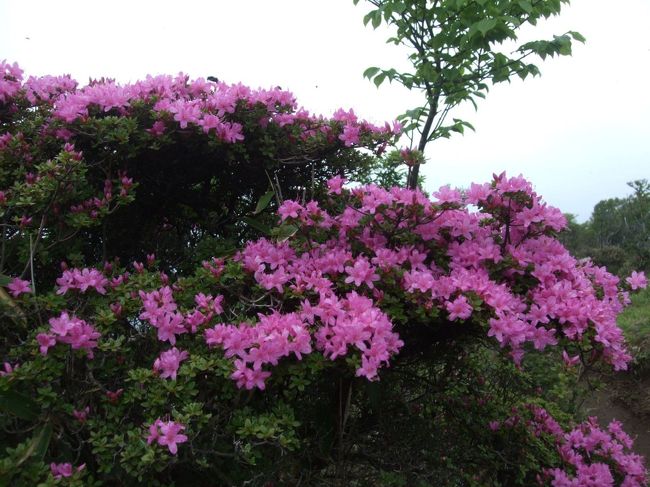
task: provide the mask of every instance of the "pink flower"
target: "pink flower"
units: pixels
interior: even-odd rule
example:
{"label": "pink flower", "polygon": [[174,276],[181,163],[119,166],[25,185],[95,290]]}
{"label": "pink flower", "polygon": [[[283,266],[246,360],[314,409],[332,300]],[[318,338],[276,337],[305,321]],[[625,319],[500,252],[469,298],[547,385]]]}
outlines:
{"label": "pink flower", "polygon": [[345,272],[349,275],[345,280],[346,283],[354,283],[357,287],[364,283],[370,288],[374,288],[374,282],[379,280],[381,278],[375,273],[375,269],[366,258],[360,258],[355,261],[354,266],[345,266]]}
{"label": "pink flower", "polygon": [[465,320],[471,316],[472,312],[472,306],[468,302],[465,296],[460,296],[453,301],[451,301],[446,303],[446,308],[449,313],[449,319],[453,321],[459,318],[462,320]]}
{"label": "pink flower", "polygon": [[9,285],[7,286],[11,293],[13,297],[17,297],[25,293],[31,293],[32,291],[29,281],[21,279],[16,277],[17,278],[13,278]]}
{"label": "pink flower", "polygon": [[343,132],[339,137],[340,140],[343,141],[346,147],[350,147],[359,142],[360,138],[360,127],[355,125],[345,125]]}
{"label": "pink flower", "polygon": [[[51,463],[50,466],[51,472],[54,478],[58,480],[65,477],[71,477],[74,473],[72,465],[69,463],[60,463],[62,464]],[[80,472],[85,468],[85,464],[83,464],[76,468],[76,472]]]}
{"label": "pink flower", "polygon": [[177,445],[185,442],[189,439],[186,435],[179,433],[186,428],[182,424],[172,421],[164,421],[157,419],[154,423],[149,426],[149,434],[147,438],[147,443],[150,444],[155,441],[162,446],[167,446],[171,454],[176,455],[178,449]]}
{"label": "pink flower", "polygon": [[161,353],[154,363],[154,370],[160,373],[160,378],[171,378],[172,380],[176,380],[178,368],[179,368],[182,361],[187,359],[189,355],[187,351],[179,351],[175,346],[174,348]]}
{"label": "pink flower", "polygon": [[566,351],[567,350],[563,350],[562,355],[564,363],[565,361],[566,366],[571,367],[579,363],[580,361],[580,356],[576,355],[572,357],[570,357]]}
{"label": "pink flower", "polygon": [[278,210],[278,214],[280,215],[282,221],[283,221],[290,217],[293,218],[298,218],[298,213],[302,211],[303,207],[298,203],[292,200],[285,200]]}
{"label": "pink flower", "polygon": [[341,194],[343,185],[347,181],[339,175],[327,180],[327,184],[330,194]]}
{"label": "pink flower", "polygon": [[56,343],[55,337],[49,334],[43,333],[39,333],[36,338],[40,346],[39,348],[41,355],[47,355],[49,348],[53,347]]}
{"label": "pink flower", "polygon": [[462,197],[460,191],[453,189],[448,185],[439,188],[438,192],[432,194],[437,198],[440,203],[459,203]]}
{"label": "pink flower", "polygon": [[633,271],[631,276],[627,277],[626,280],[632,290],[643,289],[647,288],[647,279],[644,272],[639,272]]}
{"label": "pink flower", "polygon": [[84,423],[85,422],[90,411],[90,409],[88,406],[82,410],[73,410],[73,415],[80,423]]}
{"label": "pink flower", "polygon": [[23,228],[29,226],[32,222],[32,217],[29,217],[25,215],[22,215],[19,221],[19,226]]}
{"label": "pink flower", "polygon": [[165,126],[164,122],[160,121],[156,121],[151,128],[146,131],[155,136],[159,136],[163,134],[165,130]]}
{"label": "pink flower", "polygon": [[123,393],[124,392],[123,388],[120,388],[115,391],[110,391],[110,390],[105,393],[108,399],[111,403],[116,404]]}
{"label": "pink flower", "polygon": [[12,364],[8,362],[4,362],[3,366],[4,370],[0,370],[0,377],[5,376],[11,375],[15,370],[19,368],[19,364],[12,365]]}

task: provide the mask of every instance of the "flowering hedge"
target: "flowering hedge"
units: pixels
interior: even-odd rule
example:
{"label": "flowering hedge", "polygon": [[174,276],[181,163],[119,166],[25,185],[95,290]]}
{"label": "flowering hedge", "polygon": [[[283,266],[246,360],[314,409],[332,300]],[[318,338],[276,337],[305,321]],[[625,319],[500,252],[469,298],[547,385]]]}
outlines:
{"label": "flowering hedge", "polygon": [[[82,87],[68,76],[23,77],[22,70],[15,64],[1,63],[0,70],[0,217],[5,226],[3,267],[13,274],[21,272],[30,253],[41,268],[35,277],[48,286],[53,283],[50,262],[73,258],[77,264],[120,258],[125,263],[141,256],[141,242],[155,242],[150,248],[168,263],[177,267],[192,263],[203,242],[218,240],[228,249],[255,234],[250,225],[261,224],[250,219],[258,201],[272,187],[286,196],[316,191],[323,180],[338,174],[354,174],[364,170],[372,159],[371,151],[380,152],[399,130],[398,124],[379,127],[358,118],[353,111],[338,110],[331,118],[314,115],[299,107],[292,94],[279,88],[254,90],[242,85],[191,79],[185,75],[152,77],[124,86],[107,79],[95,80]],[[33,236],[33,249],[29,247],[28,233]],[[357,148],[368,149],[364,155]]]}
{"label": "flowering hedge", "polygon": [[[44,147],[11,132],[0,152],[4,165],[3,222],[11,272],[2,301],[5,369],[0,375],[0,404],[7,452],[0,464],[0,475],[18,485],[67,483],[71,485],[168,483],[282,485],[338,478],[340,466],[378,440],[381,414],[418,424],[441,423],[447,433],[457,419],[439,407],[446,401],[462,400],[464,428],[474,430],[477,451],[507,451],[526,460],[515,469],[484,461],[463,464],[458,473],[464,485],[515,484],[580,485],[646,485],[642,459],[631,452],[632,442],[614,422],[605,433],[593,420],[575,427],[560,424],[512,383],[500,397],[485,364],[459,365],[477,346],[490,352],[490,365],[525,367],[527,356],[555,350],[568,366],[602,364],[620,371],[631,361],[615,317],[629,301],[627,292],[647,285],[640,272],[621,282],[605,270],[572,258],[555,237],[566,223],[558,209],[547,206],[524,178],[500,176],[462,192],[444,186],[429,199],[419,191],[371,186],[350,188],[341,176],[331,177],[320,200],[286,199],[278,205],[279,222],[271,236],[250,240],[237,251],[200,262],[165,260],[150,240],[134,242],[118,258],[98,259],[91,221],[106,222],[116,207],[136,208],[133,225],[147,225],[139,198],[163,198],[164,190],[141,196],[148,183],[133,159],[116,182],[103,181],[101,204],[80,202],[81,188],[92,189],[91,167],[77,142],[99,140],[98,132],[81,133],[116,113],[117,120],[143,121],[132,111],[141,109],[151,121],[146,144],[158,144],[167,130],[175,134],[164,144],[182,151],[183,129],[209,144],[242,146],[248,152],[275,126],[278,151],[288,139],[302,140],[302,150],[327,147],[346,152],[362,141],[384,140],[392,129],[376,129],[341,111],[331,122],[298,114],[280,91],[252,92],[244,88],[161,77],[123,87],[104,81],[78,91],[67,78],[21,82],[17,67],[5,65],[0,98],[3,124],[12,128],[40,120]],[[55,264],[48,253],[34,266],[36,241],[68,256],[65,241],[54,236],[61,227],[83,252],[78,261]],[[30,183],[22,179],[30,162],[16,151],[25,146],[42,155],[48,145],[63,147],[47,172],[35,161]],[[405,378],[420,375],[429,381],[437,374],[452,384],[427,404]],[[251,106],[265,114],[262,133],[250,131],[261,119]],[[374,467],[380,477],[405,465]],[[22,269],[53,277],[28,279]],[[102,152],[115,153],[110,143],[101,140]],[[41,220],[38,230],[19,219]],[[115,183],[122,193],[111,207]],[[439,386],[427,382],[427,398]],[[179,233],[179,242],[193,234]]]}

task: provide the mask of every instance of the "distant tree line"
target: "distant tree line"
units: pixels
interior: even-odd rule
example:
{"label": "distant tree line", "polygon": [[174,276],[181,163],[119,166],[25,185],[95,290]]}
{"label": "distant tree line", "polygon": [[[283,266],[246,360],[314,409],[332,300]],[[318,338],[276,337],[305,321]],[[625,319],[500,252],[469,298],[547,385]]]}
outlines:
{"label": "distant tree line", "polygon": [[586,222],[581,224],[576,221],[575,215],[568,214],[569,228],[561,237],[565,245],[578,257],[591,257],[596,264],[606,266],[609,271],[621,275],[627,274],[634,269],[650,270],[650,184],[646,178],[627,183],[633,190],[632,194],[625,198],[612,198],[603,200],[595,205],[591,218]]}

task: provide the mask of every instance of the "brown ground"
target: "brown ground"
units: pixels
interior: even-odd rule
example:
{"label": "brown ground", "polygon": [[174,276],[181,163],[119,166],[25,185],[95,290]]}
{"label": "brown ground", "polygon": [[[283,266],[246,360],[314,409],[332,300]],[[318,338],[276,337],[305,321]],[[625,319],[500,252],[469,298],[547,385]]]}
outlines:
{"label": "brown ground", "polygon": [[616,419],[623,423],[625,431],[635,439],[634,451],[646,457],[646,466],[650,465],[650,376],[641,378],[635,377],[630,373],[626,374],[619,373],[617,377],[609,379],[605,384],[604,388],[593,393],[585,402],[585,412],[590,415],[594,415],[598,417],[601,426],[606,426],[611,420]]}

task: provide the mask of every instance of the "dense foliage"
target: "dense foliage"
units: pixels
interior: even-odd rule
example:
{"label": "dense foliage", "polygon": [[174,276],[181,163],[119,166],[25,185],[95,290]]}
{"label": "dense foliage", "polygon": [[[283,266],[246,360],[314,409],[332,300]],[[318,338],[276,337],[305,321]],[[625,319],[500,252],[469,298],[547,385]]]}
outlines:
{"label": "dense foliage", "polygon": [[[624,370],[630,358],[615,318],[628,301],[628,291],[646,286],[641,272],[622,281],[589,262],[574,259],[555,236],[567,223],[559,210],[547,206],[524,178],[500,176],[462,192],[444,186],[429,199],[419,191],[370,185],[350,189],[343,176],[366,159],[353,148],[381,146],[396,131],[391,126],[376,128],[341,110],[330,121],[296,110],[291,96],[279,90],[252,91],[242,87],[158,76],[126,87],[104,80],[79,89],[70,78],[31,78],[23,82],[17,65],[2,64],[0,72],[0,178],[4,288],[0,294],[3,370],[0,376],[1,480],[12,485],[334,485],[586,485],[645,485],[643,459],[631,452],[632,442],[616,422],[603,429],[592,419],[576,426],[560,409],[561,397],[524,369],[528,360],[547,360],[549,373],[564,376],[564,368],[601,365]],[[279,225],[265,237],[246,239],[252,228],[266,231],[263,212],[275,195]]]}
{"label": "dense foliage", "polygon": [[600,201],[594,208],[590,219],[581,225],[571,218],[568,232],[562,235],[562,240],[573,253],[580,256],[590,257],[599,265],[606,266],[611,272],[621,275],[629,273],[634,269],[650,270],[650,183],[646,180],[639,180],[628,183],[634,192],[626,198],[612,198]]}

